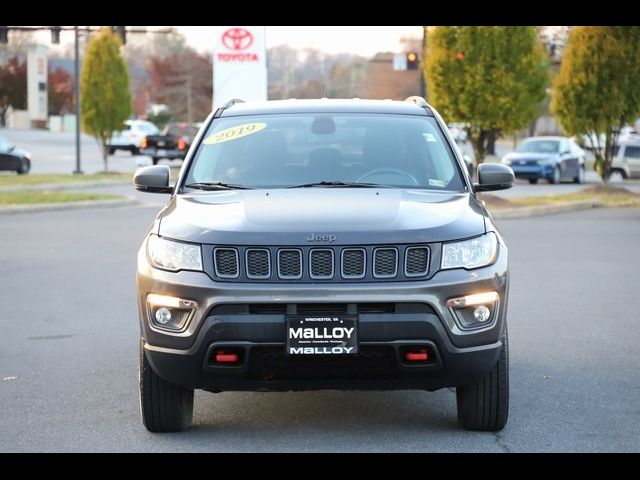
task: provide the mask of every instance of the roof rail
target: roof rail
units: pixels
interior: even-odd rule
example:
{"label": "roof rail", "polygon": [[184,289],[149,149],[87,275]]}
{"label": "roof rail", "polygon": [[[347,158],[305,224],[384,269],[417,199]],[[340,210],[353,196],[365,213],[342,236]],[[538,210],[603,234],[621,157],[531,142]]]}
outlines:
{"label": "roof rail", "polygon": [[225,110],[231,107],[236,104],[242,103],[246,103],[241,99],[232,99],[228,101],[223,105],[215,110],[213,118],[217,118],[221,116],[224,111]]}
{"label": "roof rail", "polygon": [[231,99],[222,106],[223,109],[226,109],[231,107],[236,104],[241,103],[245,103],[244,100],[240,99]]}
{"label": "roof rail", "polygon": [[407,102],[412,103],[417,105],[421,107],[428,107],[428,104],[424,98],[420,96],[410,96],[403,101]]}

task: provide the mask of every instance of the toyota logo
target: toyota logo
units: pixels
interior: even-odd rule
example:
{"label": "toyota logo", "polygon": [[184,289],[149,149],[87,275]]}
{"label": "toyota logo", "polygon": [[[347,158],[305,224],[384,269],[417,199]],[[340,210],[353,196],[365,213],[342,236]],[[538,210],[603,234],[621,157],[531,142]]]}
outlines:
{"label": "toyota logo", "polygon": [[232,28],[225,31],[222,36],[222,42],[227,49],[234,50],[243,50],[251,46],[253,42],[253,36],[251,32],[243,28]]}

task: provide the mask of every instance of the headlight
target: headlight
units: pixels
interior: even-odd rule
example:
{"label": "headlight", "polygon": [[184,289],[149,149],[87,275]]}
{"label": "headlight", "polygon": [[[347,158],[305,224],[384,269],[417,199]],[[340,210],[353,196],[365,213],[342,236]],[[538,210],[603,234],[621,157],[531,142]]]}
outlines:
{"label": "headlight", "polygon": [[147,242],[147,256],[151,264],[155,267],[174,271],[183,270],[203,270],[202,263],[201,247],[198,245],[173,241],[164,239],[155,235],[151,235]]}
{"label": "headlight", "polygon": [[497,236],[492,232],[488,232],[487,234],[468,240],[443,244],[441,268],[443,269],[464,268],[469,269],[481,267],[489,265],[495,261],[497,252]]}

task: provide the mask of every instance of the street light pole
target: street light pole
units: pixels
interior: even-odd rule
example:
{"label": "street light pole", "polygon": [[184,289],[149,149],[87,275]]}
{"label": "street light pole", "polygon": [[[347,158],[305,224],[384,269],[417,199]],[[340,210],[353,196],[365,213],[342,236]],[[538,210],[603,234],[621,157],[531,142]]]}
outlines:
{"label": "street light pole", "polygon": [[80,146],[80,77],[79,66],[79,33],[78,26],[74,26],[75,42],[74,48],[75,52],[74,64],[75,82],[74,88],[75,92],[76,121],[75,132],[76,154],[76,168],[73,174],[84,174],[81,169]]}
{"label": "street light pole", "polygon": [[426,27],[422,26],[423,31],[422,46],[422,52],[420,56],[423,59],[420,66],[421,70],[420,79],[421,83],[420,88],[420,93],[422,97],[426,99],[427,95],[425,79],[424,70],[424,66],[426,59],[426,54],[427,38]]}

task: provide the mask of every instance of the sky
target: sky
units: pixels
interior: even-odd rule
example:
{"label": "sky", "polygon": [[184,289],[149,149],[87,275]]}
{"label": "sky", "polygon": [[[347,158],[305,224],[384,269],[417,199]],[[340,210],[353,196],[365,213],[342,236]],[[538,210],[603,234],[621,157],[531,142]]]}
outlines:
{"label": "sky", "polygon": [[[369,56],[381,51],[402,51],[400,38],[404,36],[422,37],[422,26],[266,26],[266,40],[267,48],[282,44],[287,44],[293,48],[302,48],[311,47],[329,53],[350,53]],[[210,51],[213,42],[211,38],[212,32],[211,27],[195,26],[179,26],[175,28],[185,35],[188,44],[201,51]]]}

